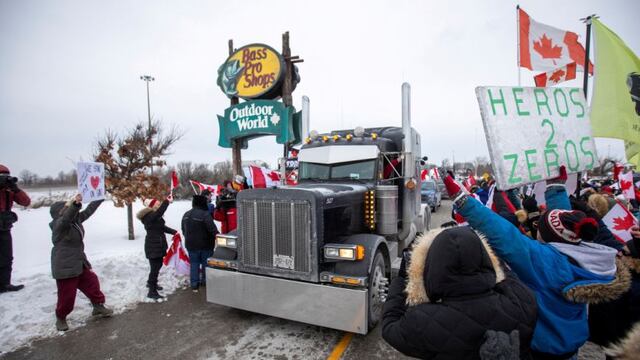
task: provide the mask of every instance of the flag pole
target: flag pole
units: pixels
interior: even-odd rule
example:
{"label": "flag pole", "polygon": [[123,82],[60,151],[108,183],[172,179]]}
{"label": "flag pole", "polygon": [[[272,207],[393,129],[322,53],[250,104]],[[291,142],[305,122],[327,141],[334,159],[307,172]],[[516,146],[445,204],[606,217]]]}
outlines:
{"label": "flag pole", "polygon": [[521,86],[521,79],[520,58],[520,32],[519,11],[519,3],[516,7],[516,21],[517,27],[516,25],[517,46],[517,59],[518,79],[518,86]]}
{"label": "flag pole", "polygon": [[596,18],[596,13],[581,19],[586,25],[586,33],[585,56],[585,60],[583,69],[584,73],[583,84],[583,90],[585,98],[585,101],[587,101],[588,89],[589,62],[590,45],[590,41],[592,18]]}

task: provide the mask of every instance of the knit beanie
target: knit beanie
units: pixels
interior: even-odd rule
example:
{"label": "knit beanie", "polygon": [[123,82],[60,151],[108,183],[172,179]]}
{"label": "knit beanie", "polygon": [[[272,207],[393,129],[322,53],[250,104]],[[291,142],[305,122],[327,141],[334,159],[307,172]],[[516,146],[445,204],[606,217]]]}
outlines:
{"label": "knit beanie", "polygon": [[10,174],[10,172],[9,168],[4,165],[0,164],[0,173],[3,174]]}
{"label": "knit beanie", "polygon": [[146,199],[144,200],[143,201],[143,205],[146,207],[151,208],[153,209],[158,203],[159,202],[155,199]]}
{"label": "knit beanie", "polygon": [[581,240],[589,241],[594,239],[598,232],[599,228],[596,220],[587,216],[581,211],[574,210],[574,211],[555,209],[545,212],[542,216],[539,222],[538,230],[542,238],[546,242],[559,242],[571,244],[579,244]]}

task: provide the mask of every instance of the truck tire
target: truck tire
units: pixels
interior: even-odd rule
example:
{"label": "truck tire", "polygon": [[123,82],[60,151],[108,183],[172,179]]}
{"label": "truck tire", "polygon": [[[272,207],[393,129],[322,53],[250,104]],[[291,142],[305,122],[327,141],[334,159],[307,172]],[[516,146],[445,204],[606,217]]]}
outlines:
{"label": "truck tire", "polygon": [[369,294],[368,309],[368,326],[369,330],[374,328],[382,318],[382,308],[387,296],[388,288],[387,268],[384,256],[380,250],[377,250],[373,260],[370,273],[368,290]]}

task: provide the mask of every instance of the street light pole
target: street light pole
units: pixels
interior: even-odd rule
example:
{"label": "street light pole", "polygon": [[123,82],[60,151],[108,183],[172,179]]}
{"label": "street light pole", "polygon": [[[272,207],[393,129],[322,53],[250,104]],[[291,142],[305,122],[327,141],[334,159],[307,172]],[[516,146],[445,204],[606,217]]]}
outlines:
{"label": "street light pole", "polygon": [[151,175],[153,175],[153,160],[151,152],[152,152],[151,145],[152,147],[151,126],[150,105],[149,86],[149,82],[155,80],[155,78],[151,76],[147,75],[143,75],[139,77],[141,78],[140,79],[146,82],[147,97],[148,113],[148,141],[149,151],[151,158]]}

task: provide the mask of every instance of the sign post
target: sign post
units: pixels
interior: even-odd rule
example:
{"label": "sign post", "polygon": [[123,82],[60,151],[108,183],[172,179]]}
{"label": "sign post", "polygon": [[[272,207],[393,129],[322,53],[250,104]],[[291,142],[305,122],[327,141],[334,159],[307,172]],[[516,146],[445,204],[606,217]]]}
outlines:
{"label": "sign post", "polygon": [[586,102],[581,88],[499,87],[477,87],[476,91],[491,159],[494,169],[498,188],[504,190],[539,181],[556,177],[560,166],[565,165],[569,173],[576,173],[594,168],[598,163]]}
{"label": "sign post", "polygon": [[[292,93],[300,79],[295,64],[304,61],[297,56],[292,56],[289,44],[289,32],[283,33],[283,56],[266,44],[250,44],[237,49],[233,48],[233,41],[229,39],[229,57],[219,69],[217,83],[221,90],[231,99],[231,107],[225,110],[225,116],[218,116],[220,128],[219,146],[232,148],[232,164],[234,174],[242,174],[241,149],[246,147],[249,139],[265,135],[276,135],[278,143],[284,144],[285,157],[291,144],[301,141],[299,116],[293,117],[295,110],[292,103]],[[255,113],[263,108],[263,101],[273,100],[267,107],[275,112],[271,114]],[[238,119],[238,111],[251,112],[251,114]],[[282,97],[282,104],[274,100]],[[240,105],[239,98],[246,100]]]}

